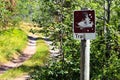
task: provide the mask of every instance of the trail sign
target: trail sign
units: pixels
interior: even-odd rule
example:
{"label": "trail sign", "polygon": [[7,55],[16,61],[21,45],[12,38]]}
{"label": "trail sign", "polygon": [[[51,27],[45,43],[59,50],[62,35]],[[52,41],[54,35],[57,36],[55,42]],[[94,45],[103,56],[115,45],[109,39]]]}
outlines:
{"label": "trail sign", "polygon": [[94,10],[87,10],[85,11],[74,11],[74,33],[94,33],[95,31],[95,17]]}
{"label": "trail sign", "polygon": [[73,29],[74,33],[74,38],[77,39],[94,39],[95,37],[95,14],[94,10],[82,10],[80,11],[74,11],[74,24],[73,27],[74,25]]}

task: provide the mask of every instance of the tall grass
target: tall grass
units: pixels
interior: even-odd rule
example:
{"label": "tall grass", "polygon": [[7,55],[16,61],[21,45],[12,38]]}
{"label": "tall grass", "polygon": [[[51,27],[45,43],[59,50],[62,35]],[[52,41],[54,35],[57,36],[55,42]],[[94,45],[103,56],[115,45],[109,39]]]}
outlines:
{"label": "tall grass", "polygon": [[5,63],[6,62],[14,56],[14,55],[19,53],[19,51],[21,51],[25,46],[27,41],[27,37],[25,33],[20,29],[16,28],[12,28],[7,30],[1,31],[0,32],[0,63]]}

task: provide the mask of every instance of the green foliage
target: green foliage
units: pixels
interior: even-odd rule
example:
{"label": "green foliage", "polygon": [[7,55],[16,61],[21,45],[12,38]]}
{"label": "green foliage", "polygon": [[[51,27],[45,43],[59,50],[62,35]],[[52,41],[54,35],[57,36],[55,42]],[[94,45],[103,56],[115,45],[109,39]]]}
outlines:
{"label": "green foliage", "polygon": [[[47,79],[52,80],[57,80],[55,79],[62,80],[72,80],[76,79],[74,80],[79,80],[80,73],[80,69],[79,67],[80,65],[79,60],[80,62],[79,56],[80,58],[79,51],[75,50],[80,48],[76,46],[79,46],[79,42],[73,43],[69,40],[68,39],[68,43],[66,43],[63,49],[66,54],[65,53],[65,57],[64,61],[60,60],[57,60],[57,62],[52,60],[49,61],[47,65],[39,67],[37,66],[31,74],[30,74],[32,79],[39,80],[49,80]],[[71,47],[74,46],[74,47],[75,48]],[[72,51],[71,48],[73,48]],[[72,46],[69,46],[71,45],[72,45]],[[65,47],[66,46],[68,47]]]}
{"label": "green foliage", "polygon": [[31,2],[27,0],[19,0],[17,1],[15,0],[15,4],[16,4],[13,8],[12,5],[9,1],[10,0],[6,1],[2,0],[0,2],[0,29],[5,29],[12,26],[12,27],[18,24],[21,20],[25,20],[30,21],[31,17],[27,17],[33,15],[31,14],[33,9],[36,7],[32,8],[33,6],[32,5],[34,4],[31,4],[35,1],[31,1]]}
{"label": "green foliage", "polygon": [[[120,59],[120,34],[119,36],[120,30],[120,18],[119,20],[120,14],[120,10],[119,5],[120,1],[118,0],[90,0],[88,3],[84,0],[33,0],[19,0],[18,3],[17,8],[18,14],[16,11],[15,13],[20,16],[20,17],[16,17],[16,21],[21,17],[26,20],[30,14],[30,18],[33,22],[37,22],[45,30],[41,31],[43,32],[47,35],[49,35],[50,39],[57,43],[59,48],[61,43],[62,45],[62,49],[65,57],[64,61],[59,60],[58,62],[52,62],[51,60],[47,66],[39,67],[36,68],[31,75],[33,79],[37,80],[41,79],[45,80],[49,79],[50,80],[54,80],[58,79],[59,80],[61,79],[72,80],[76,79],[77,80],[79,79],[79,74],[80,70],[79,66],[80,58],[80,53],[79,55],[80,49],[80,42],[73,39],[73,34],[72,30],[73,22],[73,11],[75,10],[79,10],[85,7],[87,7],[95,10],[96,14],[96,35],[97,35],[96,39],[91,41],[91,72],[90,76],[91,80],[119,80],[120,78],[119,71],[120,65],[119,67]],[[5,7],[5,3],[0,3],[1,6],[0,11],[1,9],[0,17],[1,21],[0,25],[6,25],[4,24],[6,17],[8,22],[10,22],[9,19],[12,20],[10,21],[15,20],[15,18],[11,19],[11,15],[13,15],[13,12],[8,11]],[[31,32],[33,32],[34,33],[35,32],[31,30]],[[62,43],[60,41],[62,38]]]}
{"label": "green foliage", "polygon": [[12,28],[13,29],[3,30],[5,31],[0,31],[0,58],[1,56],[0,61],[1,62],[7,61],[4,59],[8,59],[7,60],[13,57],[13,54],[17,53],[21,50],[23,49],[23,46],[24,48],[27,40],[27,37],[25,33],[21,30],[20,29],[16,29]]}
{"label": "green foliage", "polygon": [[0,29],[2,25],[2,27],[6,27],[8,23],[9,19],[12,14],[9,10],[6,9],[6,6],[10,6],[10,3],[6,3],[2,1],[0,1]]}
{"label": "green foliage", "polygon": [[65,79],[70,80],[75,80],[73,79],[79,80],[79,68],[75,68],[76,65],[73,64],[73,62],[66,62],[65,61],[64,66],[62,62],[56,62],[58,63],[51,62],[51,64],[47,66],[41,67],[36,67],[34,74],[31,75],[31,78],[37,80],[37,79],[44,80],[49,80],[47,79],[52,80],[57,80],[55,79],[62,80],[67,80]]}
{"label": "green foliage", "polygon": [[[118,66],[119,68],[119,63],[118,65],[119,61],[120,61],[118,55],[119,57],[119,52],[115,51],[116,50],[112,49],[111,50],[110,56],[105,54],[107,52],[105,42],[104,38],[103,40],[104,37],[100,37],[91,43],[93,44],[91,47],[91,78],[92,80],[97,79],[103,80],[106,79],[112,80],[113,79],[119,80],[119,78],[115,75],[118,75],[119,71],[118,68],[119,70]],[[113,77],[110,77],[111,76]]]}

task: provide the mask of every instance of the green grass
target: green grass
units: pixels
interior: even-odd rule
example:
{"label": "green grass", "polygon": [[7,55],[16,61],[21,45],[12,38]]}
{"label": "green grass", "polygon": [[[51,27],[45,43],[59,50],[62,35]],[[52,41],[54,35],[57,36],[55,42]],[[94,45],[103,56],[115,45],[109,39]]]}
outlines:
{"label": "green grass", "polygon": [[28,60],[23,63],[23,65],[17,68],[9,70],[10,71],[4,72],[6,73],[2,75],[1,74],[0,79],[10,80],[14,80],[15,77],[17,77],[21,76],[25,74],[29,74],[32,70],[33,71],[36,66],[39,66],[37,67],[44,65],[44,64],[47,60],[47,58],[49,55],[49,49],[47,44],[41,39],[37,41],[37,49],[35,54]]}
{"label": "green grass", "polygon": [[31,59],[25,62],[24,65],[31,66],[35,66],[44,65],[44,63],[45,63],[47,59],[45,58],[47,58],[49,54],[47,53],[49,53],[49,49],[47,44],[42,40],[38,40],[37,43],[37,50],[35,54],[31,57]]}
{"label": "green grass", "polygon": [[1,31],[0,32],[0,63],[4,63],[11,59],[11,58],[16,56],[19,55],[19,51],[21,51],[25,46],[27,41],[27,37],[25,33],[20,29],[16,28],[12,28],[7,30]]}

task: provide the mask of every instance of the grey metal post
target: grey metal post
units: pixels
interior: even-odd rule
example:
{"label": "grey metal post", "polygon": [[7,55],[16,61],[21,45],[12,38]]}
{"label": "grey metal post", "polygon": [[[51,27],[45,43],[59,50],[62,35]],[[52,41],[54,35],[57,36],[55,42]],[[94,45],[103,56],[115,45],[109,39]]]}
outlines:
{"label": "grey metal post", "polygon": [[86,39],[82,40],[81,41],[81,66],[80,64],[81,71],[80,76],[80,80],[89,80],[90,66],[90,40],[84,40]]}

